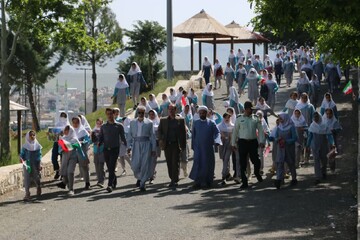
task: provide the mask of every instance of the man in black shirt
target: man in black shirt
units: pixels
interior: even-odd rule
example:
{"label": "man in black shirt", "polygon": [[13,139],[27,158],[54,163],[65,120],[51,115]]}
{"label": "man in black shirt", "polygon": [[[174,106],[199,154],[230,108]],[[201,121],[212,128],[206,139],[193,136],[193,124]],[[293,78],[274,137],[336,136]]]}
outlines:
{"label": "man in black shirt", "polygon": [[104,156],[107,167],[109,172],[107,192],[111,192],[116,187],[117,183],[117,178],[115,172],[116,163],[119,153],[120,145],[121,141],[124,145],[128,144],[126,142],[123,125],[121,123],[115,122],[114,113],[113,109],[107,108],[105,112],[107,117],[107,123],[101,126],[98,145],[104,144]]}

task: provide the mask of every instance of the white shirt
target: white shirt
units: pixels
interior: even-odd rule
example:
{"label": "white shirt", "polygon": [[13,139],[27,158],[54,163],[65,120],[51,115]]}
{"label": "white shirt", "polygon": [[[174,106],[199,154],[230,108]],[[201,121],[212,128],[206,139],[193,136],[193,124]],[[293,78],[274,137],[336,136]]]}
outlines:
{"label": "white shirt", "polygon": [[141,137],[142,135],[142,127],[144,123],[144,121],[139,121],[138,119],[137,124],[137,137]]}

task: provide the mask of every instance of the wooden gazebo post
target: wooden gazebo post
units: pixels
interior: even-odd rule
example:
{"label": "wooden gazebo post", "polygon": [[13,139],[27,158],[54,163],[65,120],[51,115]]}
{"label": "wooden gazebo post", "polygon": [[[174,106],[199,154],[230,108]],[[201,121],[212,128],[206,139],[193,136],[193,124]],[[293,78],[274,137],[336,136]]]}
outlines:
{"label": "wooden gazebo post", "polygon": [[199,53],[198,51],[199,61],[199,71],[203,70],[202,69],[202,44],[203,43],[199,42],[198,49]]}
{"label": "wooden gazebo post", "polygon": [[212,38],[214,39],[213,46],[213,65],[215,63],[216,57],[216,50],[217,52],[216,46],[217,48],[216,43],[216,37]]}
{"label": "wooden gazebo post", "polygon": [[18,153],[19,155],[21,150],[22,144],[22,131],[21,112],[23,111],[19,110],[17,112],[17,126],[18,130],[17,147]]}
{"label": "wooden gazebo post", "polygon": [[191,75],[193,72],[194,54],[194,47],[193,38],[190,38],[191,43],[190,50],[191,54],[190,52],[191,56],[190,58],[191,64]]}

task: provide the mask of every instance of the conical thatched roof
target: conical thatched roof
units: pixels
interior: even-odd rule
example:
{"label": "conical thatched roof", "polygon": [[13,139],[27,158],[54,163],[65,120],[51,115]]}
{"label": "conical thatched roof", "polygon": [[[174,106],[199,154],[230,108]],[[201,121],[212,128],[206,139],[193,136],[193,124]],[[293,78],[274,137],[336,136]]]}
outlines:
{"label": "conical thatched roof", "polygon": [[[10,100],[10,108],[9,106],[10,111],[27,111],[30,109],[25,106],[19,104]],[[0,107],[0,112],[1,110],[1,105]]]}
{"label": "conical thatched roof", "polygon": [[202,10],[200,12],[176,27],[174,28],[173,33],[174,37],[189,38],[211,38],[215,37],[217,38],[226,37],[230,37],[230,35],[226,28],[216,20],[205,12],[206,11]]}
{"label": "conical thatched roof", "polygon": [[[237,43],[268,43],[271,41],[270,40],[262,36],[261,34],[251,31],[245,27],[240,26],[239,24],[234,21],[231,22],[231,23],[225,26],[230,35],[234,36],[234,38],[233,39],[229,38],[223,39],[218,39],[217,38],[216,43],[232,43],[230,42]],[[214,40],[210,38],[206,38],[208,39],[199,39],[196,41],[202,42],[214,43]]]}

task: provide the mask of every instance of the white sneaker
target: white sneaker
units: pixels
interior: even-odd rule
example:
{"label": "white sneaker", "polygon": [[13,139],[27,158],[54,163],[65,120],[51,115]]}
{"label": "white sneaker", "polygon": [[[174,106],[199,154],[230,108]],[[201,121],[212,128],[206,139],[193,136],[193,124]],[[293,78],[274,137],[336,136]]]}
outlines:
{"label": "white sneaker", "polygon": [[75,194],[73,190],[71,190],[68,192],[68,196],[74,196]]}

